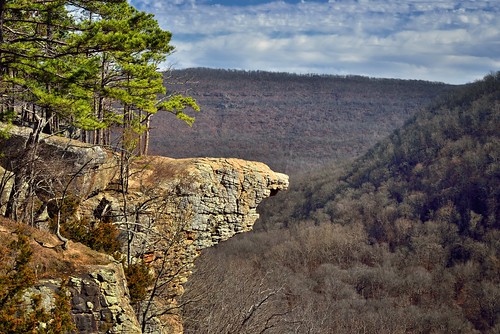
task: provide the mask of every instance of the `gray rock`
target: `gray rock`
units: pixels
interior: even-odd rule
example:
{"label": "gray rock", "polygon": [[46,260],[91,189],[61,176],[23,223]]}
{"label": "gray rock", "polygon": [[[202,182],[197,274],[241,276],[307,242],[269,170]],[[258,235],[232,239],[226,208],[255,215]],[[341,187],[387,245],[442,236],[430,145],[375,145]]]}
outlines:
{"label": "gray rock", "polygon": [[[37,174],[41,181],[45,181],[52,189],[60,191],[69,184],[69,189],[72,194],[80,198],[85,198],[106,188],[119,169],[118,168],[117,161],[112,153],[98,146],[87,144],[74,140],[54,135],[50,136],[42,133],[36,158],[37,160],[36,167],[40,168]],[[32,130],[28,128],[9,126],[0,123],[0,129],[8,129],[9,138],[0,138],[0,150],[2,154],[0,158],[0,166],[11,172],[15,167],[15,158],[20,157]],[[51,194],[40,193],[47,201]],[[53,182],[55,177],[59,182]]]}

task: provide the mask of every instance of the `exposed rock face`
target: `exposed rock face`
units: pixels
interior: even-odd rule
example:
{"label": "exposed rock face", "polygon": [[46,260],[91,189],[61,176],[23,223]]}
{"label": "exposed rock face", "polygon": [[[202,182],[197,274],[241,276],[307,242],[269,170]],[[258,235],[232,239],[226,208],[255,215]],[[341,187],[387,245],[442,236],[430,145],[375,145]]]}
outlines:
{"label": "exposed rock face", "polygon": [[[188,159],[173,159],[162,157],[150,157],[137,159],[129,166],[128,189],[123,193],[121,186],[118,161],[112,153],[99,148],[62,138],[43,136],[37,158],[49,169],[56,167],[57,171],[63,171],[66,178],[62,185],[70,183],[69,192],[81,200],[76,218],[94,221],[96,225],[109,220],[122,231],[120,236],[126,261],[131,263],[142,261],[150,264],[154,271],[161,278],[155,287],[157,294],[151,301],[142,304],[140,312],[147,315],[146,333],[179,333],[183,331],[180,318],[176,313],[176,300],[183,292],[182,285],[189,277],[195,259],[203,248],[210,247],[238,233],[249,231],[258,217],[256,207],[265,198],[288,187],[288,176],[276,173],[263,163],[231,159],[200,158]],[[130,314],[132,309],[128,302],[125,278],[120,265],[112,264],[109,268],[91,269],[87,275],[81,275],[70,278],[70,290],[72,294],[73,314],[81,333],[141,333],[138,320]],[[22,148],[29,132],[21,128],[15,128],[10,139],[0,142],[0,151],[7,153],[0,163],[8,170],[13,170],[11,163]]]}
{"label": "exposed rock face", "polygon": [[72,298],[72,311],[76,326],[79,333],[128,333],[133,334],[141,332],[140,326],[136,318],[133,310],[129,302],[128,293],[125,276],[121,264],[117,263],[112,263],[106,266],[101,266],[97,268],[89,268],[89,274],[81,277],[71,277],[69,281],[69,288]]}
{"label": "exposed rock face", "polygon": [[168,205],[166,216],[171,220],[185,219],[188,214],[189,218],[183,229],[190,234],[194,242],[193,246],[198,250],[212,246],[233,236],[238,233],[249,231],[258,217],[256,210],[258,204],[264,199],[278,191],[288,188],[288,177],[283,174],[273,172],[263,163],[232,159],[197,158],[193,159],[173,159],[161,157],[151,157],[141,161],[141,164],[147,164],[147,168],[140,170],[136,167],[131,180],[131,190],[135,198],[139,193],[142,199],[152,193],[162,196],[161,201],[166,201]]}
{"label": "exposed rock face", "polygon": [[[251,230],[258,217],[256,206],[265,198],[288,187],[288,176],[273,172],[265,164],[234,159],[197,158],[193,159],[173,159],[162,157],[147,157],[138,161],[131,166],[131,174],[128,193],[124,195],[112,189],[104,191],[82,203],[80,215],[89,216],[96,212],[96,208],[106,207],[105,215],[110,217],[120,226],[124,245],[130,245],[127,251],[124,246],[123,253],[129,251],[131,256],[152,263],[155,268],[168,267],[161,274],[168,283],[154,300],[153,312],[162,313],[160,309],[175,309],[176,298],[183,293],[182,285],[189,276],[195,259],[203,248],[210,247],[239,233]],[[149,332],[160,333],[176,333],[181,331],[178,316],[173,313],[158,320],[158,324],[170,324],[161,326],[152,324],[149,328]]]}
{"label": "exposed rock face", "polygon": [[[86,334],[101,333],[121,333],[134,334],[141,333],[141,329],[133,310],[129,302],[128,291],[122,265],[113,261],[109,265],[89,266],[87,274],[70,277],[66,287],[71,296],[72,314],[78,333]],[[41,281],[35,286],[26,291],[23,298],[26,305],[30,304],[33,295],[40,295],[42,299],[42,306],[47,310],[53,309],[55,302],[54,296],[61,284],[61,279],[47,279]]]}
{"label": "exposed rock face", "polygon": [[[98,146],[88,144],[54,135],[51,136],[41,133],[35,164],[37,178],[50,182],[47,188],[68,186],[68,190],[74,195],[80,198],[85,198],[106,188],[118,171],[116,159],[111,153]],[[32,130],[28,128],[13,126],[6,126],[0,123],[0,130],[8,130],[9,138],[0,138],[0,165],[10,171],[14,171],[20,163],[16,160],[22,156],[23,150]]]}

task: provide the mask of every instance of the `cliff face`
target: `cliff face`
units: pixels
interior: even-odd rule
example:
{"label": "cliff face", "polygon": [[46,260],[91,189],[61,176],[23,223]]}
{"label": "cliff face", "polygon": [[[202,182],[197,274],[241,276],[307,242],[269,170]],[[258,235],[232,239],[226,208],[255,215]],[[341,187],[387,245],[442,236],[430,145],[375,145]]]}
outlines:
{"label": "cliff face", "polygon": [[[78,275],[72,275],[68,280],[66,288],[71,297],[71,313],[78,333],[123,333],[134,334],[141,333],[141,327],[135,315],[129,299],[125,275],[121,264],[112,260],[109,264],[96,266],[87,266],[87,272],[83,272]],[[24,296],[24,301],[28,306],[34,295],[43,296],[44,308],[48,310],[54,307],[55,301],[54,296],[61,283],[61,279],[41,279],[38,284],[27,291]]]}
{"label": "cliff face", "polygon": [[[183,221],[183,229],[193,241],[192,247],[197,250],[212,246],[231,237],[237,233],[249,231],[258,217],[256,210],[257,205],[264,199],[279,191],[288,188],[288,177],[283,174],[273,172],[265,164],[235,159],[198,158],[194,159],[172,159],[161,157],[142,158],[132,169],[129,192],[131,200],[136,208],[147,200],[155,203],[156,207],[164,210],[163,224]],[[147,211],[145,217],[150,219]],[[107,192],[103,192],[102,196],[106,196]],[[147,204],[150,209],[153,204]]]}
{"label": "cliff face", "polygon": [[8,132],[8,138],[0,138],[0,164],[5,170],[16,172],[22,165],[33,163],[33,174],[37,181],[44,183],[39,188],[38,196],[50,196],[50,192],[54,193],[63,189],[67,186],[70,193],[79,198],[84,198],[105,189],[118,172],[118,166],[112,153],[100,147],[61,137],[42,134],[37,149],[35,157],[32,161],[26,161],[24,149],[32,130],[24,127],[8,126],[0,123],[0,131]]}
{"label": "cliff face", "polygon": [[[158,279],[152,282],[148,293],[155,292],[152,297],[134,305],[136,313],[143,316],[132,320],[130,314],[131,307],[126,301],[127,291],[122,270],[116,269],[121,266],[116,262],[113,268],[94,268],[84,275],[74,275],[70,279],[74,317],[81,333],[138,333],[139,323],[144,324],[145,332],[164,333],[182,333],[182,324],[177,312],[177,299],[183,292],[182,284],[188,279],[195,259],[203,248],[210,247],[238,233],[249,231],[258,217],[256,207],[265,198],[288,187],[288,176],[273,172],[265,164],[235,159],[198,158],[194,159],[173,159],[162,157],[148,157],[132,160],[126,167],[126,178],[120,177],[120,166],[117,158],[111,153],[96,147],[56,137],[43,137],[37,156],[37,179],[53,187],[68,188],[70,194],[78,198],[79,204],[74,219],[93,221],[95,225],[109,222],[118,227],[124,263],[149,263],[152,272]],[[6,153],[0,163],[6,170],[15,172],[16,157],[20,156],[28,131],[15,127],[10,138],[1,142],[0,150]],[[42,203],[52,200],[49,196],[61,193],[61,189],[50,192],[41,192],[37,195]],[[8,195],[9,187],[7,183],[3,192]],[[60,181],[56,184],[53,179],[58,176]],[[99,274],[103,269],[107,274]],[[122,191],[124,183],[127,189]]]}
{"label": "cliff face", "polygon": [[[146,157],[131,163],[128,193],[124,194],[113,189],[113,186],[83,201],[80,207],[80,215],[84,217],[95,216],[110,217],[122,232],[120,236],[123,247],[123,252],[133,259],[140,259],[151,264],[163,281],[150,307],[150,315],[161,314],[147,325],[148,332],[163,333],[181,332],[180,320],[175,311],[177,307],[176,300],[183,292],[182,284],[188,279],[195,259],[203,248],[210,247],[239,233],[249,231],[258,217],[256,207],[263,199],[288,186],[288,179],[286,175],[273,172],[265,164],[234,159],[212,159],[208,158],[186,159],[173,159],[162,157]],[[166,309],[172,310],[167,315],[163,314]],[[150,306],[142,304],[143,311]]]}

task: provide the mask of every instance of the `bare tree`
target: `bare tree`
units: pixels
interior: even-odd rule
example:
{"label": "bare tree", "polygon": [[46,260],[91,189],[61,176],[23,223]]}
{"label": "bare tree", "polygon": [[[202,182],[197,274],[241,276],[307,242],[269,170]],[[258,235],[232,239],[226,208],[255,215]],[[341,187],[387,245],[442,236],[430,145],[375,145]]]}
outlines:
{"label": "bare tree", "polygon": [[5,216],[18,221],[18,215],[20,211],[25,211],[23,207],[19,207],[20,199],[25,193],[27,183],[29,188],[33,189],[34,174],[38,148],[42,130],[49,120],[45,120],[37,116],[37,121],[25,144],[25,147],[20,151],[19,155],[12,160],[12,167],[11,169],[14,174],[14,181],[6,207]]}
{"label": "bare tree", "polygon": [[286,273],[275,272],[269,268],[259,268],[254,261],[242,261],[235,256],[225,255],[218,257],[202,255],[197,264],[195,270],[196,279],[186,284],[186,293],[181,299],[186,333],[285,333],[293,333],[299,322],[290,317],[294,310],[295,304],[287,302],[287,293],[286,280],[282,279]]}

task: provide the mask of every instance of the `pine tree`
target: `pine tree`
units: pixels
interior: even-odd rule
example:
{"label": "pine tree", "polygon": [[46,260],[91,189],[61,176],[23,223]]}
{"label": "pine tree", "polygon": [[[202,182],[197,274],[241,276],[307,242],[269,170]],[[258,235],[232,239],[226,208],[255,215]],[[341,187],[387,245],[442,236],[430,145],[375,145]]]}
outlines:
{"label": "pine tree", "polygon": [[135,155],[147,154],[151,116],[160,110],[172,112],[190,125],[194,119],[183,112],[188,108],[198,111],[198,107],[192,98],[181,96],[160,99],[166,92],[158,66],[174,48],[170,44],[171,33],[161,29],[153,16],[137,10],[123,0],[98,1],[94,0],[14,0],[9,2],[0,0],[0,93],[3,97],[0,112],[0,121],[16,121],[33,128],[33,132],[26,144],[16,164],[14,185],[7,205],[6,216],[17,220],[17,212],[24,209],[19,201],[26,189],[34,193],[30,187],[41,131],[60,135],[65,129],[80,130],[84,141],[101,145],[111,145],[111,128],[121,129],[117,136],[120,140],[115,147],[120,151],[122,164],[124,168],[122,175],[126,175],[128,161]]}

